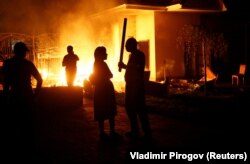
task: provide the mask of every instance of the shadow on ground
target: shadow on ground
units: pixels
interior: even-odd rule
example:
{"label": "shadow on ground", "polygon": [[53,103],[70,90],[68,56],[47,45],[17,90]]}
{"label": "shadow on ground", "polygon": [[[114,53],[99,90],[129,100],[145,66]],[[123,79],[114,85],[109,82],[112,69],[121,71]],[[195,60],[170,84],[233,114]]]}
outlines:
{"label": "shadow on ground", "polygon": [[[56,164],[67,163],[71,164],[78,163],[130,163],[131,159],[130,152],[138,151],[142,153],[151,152],[179,152],[190,153],[194,152],[201,153],[205,153],[209,151],[216,151],[226,153],[242,153],[248,149],[249,136],[247,132],[249,116],[247,111],[249,104],[249,100],[250,96],[248,91],[239,92],[232,94],[222,95],[209,95],[205,96],[195,95],[170,95],[163,97],[147,96],[147,107],[153,134],[153,142],[146,142],[142,140],[131,140],[125,137],[125,132],[129,131],[129,126],[122,100],[124,95],[118,95],[118,114],[116,118],[116,127],[117,131],[122,137],[117,140],[111,140],[104,142],[99,142],[98,128],[97,124],[93,119],[93,99],[82,94],[82,88],[69,89],[65,88],[45,88],[37,100],[37,102],[34,126],[35,126],[35,147],[34,151],[36,155],[33,163],[51,163]],[[15,160],[15,153],[9,159]],[[108,124],[104,129],[109,132]],[[2,125],[9,127],[6,122]],[[8,107],[0,109],[8,110]],[[15,150],[14,146],[11,150]]]}

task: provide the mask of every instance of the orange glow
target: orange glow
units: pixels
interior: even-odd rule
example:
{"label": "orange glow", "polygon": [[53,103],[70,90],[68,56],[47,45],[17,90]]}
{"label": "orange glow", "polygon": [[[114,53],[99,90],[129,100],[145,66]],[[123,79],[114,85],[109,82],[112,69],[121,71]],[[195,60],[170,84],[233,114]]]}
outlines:
{"label": "orange glow", "polygon": [[[51,64],[38,64],[40,72],[44,80],[43,86],[66,86],[65,68],[62,66],[62,62],[63,56],[67,54],[66,47],[71,44],[74,48],[74,51],[78,56],[80,60],[77,63],[77,73],[76,78],[74,84],[76,86],[83,86],[84,80],[87,79],[92,72],[92,69],[94,61],[94,51],[97,46],[106,46],[108,55],[106,62],[113,74],[112,80],[114,84],[116,91],[124,91],[124,72],[118,72],[118,66],[120,45],[119,34],[119,23],[114,23],[114,26],[112,28],[112,35],[110,39],[106,40],[101,39],[95,42],[95,33],[92,26],[85,21],[77,21],[77,20],[72,23],[64,25],[60,30],[60,36],[58,52],[56,61]],[[102,31],[103,35],[107,35],[106,31]],[[45,60],[53,60],[49,58]],[[128,56],[125,55],[125,51],[123,56]],[[50,63],[50,61],[47,62]]]}
{"label": "orange glow", "polygon": [[178,10],[182,8],[182,5],[180,4],[174,4],[176,5],[171,5],[166,7],[167,9],[167,11],[174,11]]}
{"label": "orange glow", "polygon": [[[148,12],[150,13],[140,15],[136,17],[136,37],[138,41],[148,40],[149,42],[149,59],[148,57],[149,62],[149,66],[148,70],[150,71],[150,80],[156,80],[156,73],[155,75],[156,69],[155,71],[156,65],[156,59],[155,54],[156,49],[155,44],[155,36],[154,17],[154,13],[152,12]],[[147,24],[147,26],[144,25]]]}
{"label": "orange glow", "polygon": [[[117,92],[123,92],[125,87],[124,76],[125,70],[118,72],[118,64],[120,52],[121,36],[123,24],[123,16],[119,19],[112,20],[112,22],[107,23],[99,21],[95,26],[93,23],[79,16],[79,18],[74,18],[74,21],[66,22],[61,27],[59,31],[59,49],[57,62],[52,65],[57,68],[56,71],[52,72],[52,69],[48,68],[40,68],[42,74],[45,79],[44,81],[44,85],[53,86],[66,86],[65,73],[64,67],[62,67],[62,63],[63,56],[67,54],[66,47],[71,44],[74,48],[74,52],[78,55],[80,60],[77,63],[77,74],[74,85],[77,86],[83,86],[84,80],[87,79],[92,72],[92,69],[94,61],[94,51],[97,46],[106,46],[108,56],[106,62],[110,69],[113,74],[112,80],[114,85]],[[151,71],[150,75],[150,79],[153,80],[155,79],[155,50],[154,39],[155,35],[154,26],[154,16],[153,12],[149,12],[139,16],[135,16],[129,17],[127,26],[126,39],[133,36],[139,41],[149,40],[149,66],[148,70]],[[124,48],[123,62],[127,63],[129,57],[128,52]],[[66,20],[72,20],[70,15]],[[145,27],[145,21],[147,25]],[[47,69],[47,72],[43,70]]]}

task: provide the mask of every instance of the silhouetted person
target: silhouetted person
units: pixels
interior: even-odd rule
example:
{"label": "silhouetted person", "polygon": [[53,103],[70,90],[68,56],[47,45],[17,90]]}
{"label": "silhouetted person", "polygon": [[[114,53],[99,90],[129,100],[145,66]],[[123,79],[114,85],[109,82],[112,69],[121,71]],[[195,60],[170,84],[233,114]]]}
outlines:
{"label": "silhouetted person", "polygon": [[74,55],[73,46],[69,45],[68,47],[67,45],[67,50],[68,54],[65,55],[62,62],[62,66],[65,66],[66,76],[67,85],[69,86],[73,86],[77,71],[77,62],[79,59],[79,58],[75,53]]}
{"label": "silhouetted person", "polygon": [[93,72],[90,77],[90,81],[94,86],[94,119],[98,121],[99,125],[100,139],[103,140],[107,139],[108,135],[105,133],[104,128],[104,121],[108,119],[109,120],[110,130],[110,136],[113,137],[117,137],[118,135],[115,131],[115,117],[117,114],[116,101],[115,96],[115,92],[113,84],[110,79],[114,76],[113,75],[108,66],[105,62],[103,61],[107,59],[107,57],[106,48],[102,46],[95,48],[94,57],[95,59],[93,67]]}
{"label": "silhouetted person", "polygon": [[125,89],[125,104],[126,112],[129,118],[131,131],[126,134],[128,136],[133,139],[137,138],[139,135],[139,133],[138,116],[139,118],[144,135],[143,137],[146,139],[151,139],[151,132],[148,115],[147,111],[145,107],[145,94],[144,79],[145,57],[144,53],[137,48],[137,42],[135,38],[129,38],[126,42],[125,46],[126,50],[131,53],[130,54],[129,59],[127,64],[122,63],[124,62],[119,62],[118,65],[121,69],[122,68],[126,69],[125,76],[125,80],[126,84]]}
{"label": "silhouetted person", "polygon": [[[7,112],[7,119],[6,125],[9,125],[7,133],[8,141],[7,143],[9,148],[12,153],[17,153],[14,155],[20,155],[13,158],[18,158],[26,160],[32,158],[32,156],[34,145],[34,131],[33,127],[34,108],[34,99],[37,94],[41,88],[42,84],[42,79],[37,69],[33,63],[25,58],[28,49],[24,42],[17,42],[14,46],[14,57],[9,59],[5,60],[3,67],[3,72],[4,82],[3,89],[5,98],[9,102],[6,108]],[[37,81],[34,89],[32,87],[32,81],[33,77]]]}

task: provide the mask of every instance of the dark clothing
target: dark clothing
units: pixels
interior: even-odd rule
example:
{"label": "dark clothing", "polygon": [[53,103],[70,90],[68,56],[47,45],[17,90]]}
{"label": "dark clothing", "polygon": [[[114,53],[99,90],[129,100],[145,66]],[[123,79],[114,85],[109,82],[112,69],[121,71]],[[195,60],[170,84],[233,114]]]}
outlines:
{"label": "dark clothing", "polygon": [[129,60],[127,64],[125,75],[126,86],[125,89],[125,105],[127,114],[130,121],[131,128],[131,132],[135,134],[139,134],[139,126],[137,121],[137,117],[138,115],[142,128],[142,129],[145,135],[151,135],[151,132],[148,119],[148,114],[145,107],[145,100],[144,73],[145,61],[145,57],[144,53],[139,50],[137,50],[132,53],[131,54]]}
{"label": "dark clothing", "polygon": [[9,59],[4,62],[3,70],[4,78],[4,91],[5,93],[10,91],[10,96],[14,98],[22,99],[24,101],[28,101],[33,98],[33,94],[34,94],[32,87],[32,76],[36,79],[40,79],[38,80],[42,81],[42,79],[38,71],[35,66],[31,61],[24,59],[18,59],[14,57],[14,58]]}
{"label": "dark clothing", "polygon": [[[42,83],[42,79],[39,73],[34,64],[30,61],[23,58],[14,57],[9,59],[4,62],[3,70],[4,80],[4,94],[7,101],[6,105],[5,114],[8,127],[7,128],[5,134],[8,141],[8,147],[11,152],[15,152],[17,156],[18,155],[23,158],[28,157],[28,153],[32,157],[31,153],[34,153],[34,116],[35,112],[34,105],[34,97],[35,95],[41,87]],[[36,89],[37,90],[33,91],[32,84],[32,78],[35,78],[37,81]]]}
{"label": "dark clothing", "polygon": [[79,57],[77,55],[73,54],[68,54],[66,55],[65,55],[63,59],[62,66],[63,66],[67,67],[65,68],[66,74],[66,78],[68,86],[72,86],[74,82],[76,76],[77,68],[77,62],[79,59]]}
{"label": "dark clothing", "polygon": [[66,66],[66,70],[75,70],[77,66],[76,65],[76,64],[79,59],[79,57],[78,56],[74,54],[69,54],[71,55],[68,54],[64,56],[62,65],[65,66]]}
{"label": "dark clothing", "polygon": [[127,64],[125,75],[125,79],[126,83],[135,83],[144,84],[144,74],[145,60],[145,56],[143,52],[139,50],[137,50],[131,54],[130,55],[129,60]]}
{"label": "dark clothing", "polygon": [[137,51],[131,54],[129,60],[127,64],[126,73],[125,71],[126,91],[125,104],[128,109],[135,107],[136,109],[134,110],[144,110],[145,103],[144,78],[145,57],[142,51],[137,50]]}
{"label": "dark clothing", "polygon": [[91,82],[94,86],[94,119],[97,120],[103,120],[108,119],[114,117],[117,113],[116,105],[115,92],[113,84],[110,79],[113,76],[108,66],[105,62],[101,61],[94,61],[93,73],[90,79]]}

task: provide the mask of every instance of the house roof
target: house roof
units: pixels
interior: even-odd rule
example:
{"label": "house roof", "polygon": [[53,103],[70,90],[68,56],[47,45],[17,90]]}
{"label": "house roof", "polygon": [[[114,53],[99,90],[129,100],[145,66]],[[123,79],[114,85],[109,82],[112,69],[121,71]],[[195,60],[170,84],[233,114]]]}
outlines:
{"label": "house roof", "polygon": [[[177,3],[181,1],[179,0],[153,0],[155,1],[149,0],[124,0],[128,3],[121,4],[111,8],[104,10],[92,15],[92,17],[96,17],[104,15],[112,14],[129,15],[135,15],[152,12],[153,11],[177,12],[198,12],[202,13],[219,12],[226,11],[225,5],[224,4],[222,0],[205,0],[210,2],[211,3],[206,2],[206,3],[194,3],[199,1],[201,0],[190,0],[182,1],[182,3]],[[204,0],[200,1],[204,2]]]}
{"label": "house roof", "polygon": [[138,4],[143,5],[158,6],[167,6],[175,4],[180,3],[180,0],[124,0],[124,3],[129,4]]}
{"label": "house roof", "polygon": [[182,0],[182,8],[185,9],[207,10],[220,10],[222,9],[224,4],[223,0]]}
{"label": "house roof", "polygon": [[121,4],[123,5],[116,6],[116,7],[105,10],[92,15],[93,18],[105,15],[117,15],[115,14],[124,15],[136,15],[148,13],[150,12],[159,10],[160,11],[166,11],[166,7],[162,6],[153,6],[147,5],[129,4]]}
{"label": "house roof", "polygon": [[121,6],[128,8],[134,8],[138,7],[138,9],[151,10],[155,10],[153,9],[160,10],[169,10],[170,7],[173,12],[173,6],[175,6],[174,10],[176,11],[176,5],[179,5],[178,10],[179,11],[188,12],[189,11],[195,12],[200,11],[206,12],[217,11],[225,11],[226,9],[223,0],[115,0],[114,3],[105,4],[99,5],[103,7],[98,9],[97,13],[108,10],[114,8],[122,8]]}

